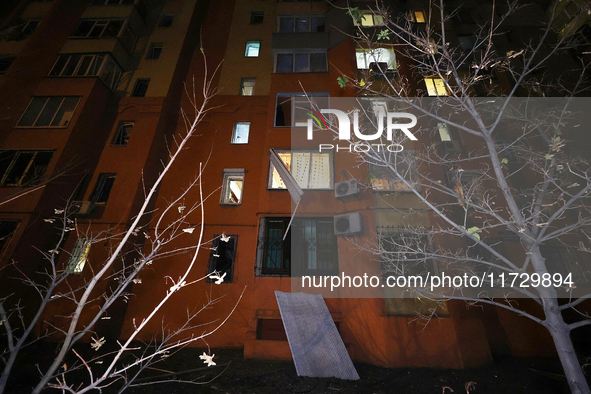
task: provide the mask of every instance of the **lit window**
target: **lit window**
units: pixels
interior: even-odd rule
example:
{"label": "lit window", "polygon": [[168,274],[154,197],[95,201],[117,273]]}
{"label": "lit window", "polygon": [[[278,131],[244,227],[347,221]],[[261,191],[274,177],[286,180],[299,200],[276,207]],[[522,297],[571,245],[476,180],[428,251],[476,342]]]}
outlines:
{"label": "lit window", "polygon": [[[390,153],[387,158],[388,162],[370,162],[370,178],[373,191],[380,191],[412,192],[412,190],[420,190],[420,184],[417,167],[415,150],[406,150],[396,153]],[[386,165],[389,164],[397,170],[401,177],[397,176],[395,172]],[[406,185],[405,180],[410,186]]]}
{"label": "lit window", "polygon": [[289,73],[294,72],[298,73],[307,72],[323,72],[327,71],[326,53],[279,53],[276,58],[276,73]]}
{"label": "lit window", "polygon": [[122,74],[122,70],[110,54],[68,54],[59,56],[49,75],[53,77],[76,77],[99,76],[109,87],[112,91],[116,87]]}
{"label": "lit window", "polygon": [[440,78],[436,77],[427,77],[424,79],[427,88],[427,92],[429,96],[445,96],[449,95],[444,81]]}
{"label": "lit window", "polygon": [[132,92],[132,97],[145,97],[150,81],[150,79],[137,79],[136,83]]}
{"label": "lit window", "polygon": [[323,16],[303,16],[283,16],[279,18],[278,29],[279,27],[279,33],[305,33],[309,32],[316,33],[325,31],[325,21]]}
{"label": "lit window", "polygon": [[[303,189],[332,189],[333,185],[333,177],[332,158],[330,153],[322,153],[295,151],[278,151],[278,155],[300,187]],[[271,162],[269,172],[268,189],[285,189],[286,187],[279,174]]]}
{"label": "lit window", "polygon": [[159,59],[162,52],[163,47],[163,43],[152,43],[149,48],[148,53],[146,58],[149,59]]}
{"label": "lit window", "polygon": [[372,50],[356,49],[356,55],[357,67],[359,70],[366,69],[374,69],[376,64],[379,65],[381,70],[394,70],[396,67],[396,58],[393,50],[385,48],[377,48]]}
{"label": "lit window", "polygon": [[162,14],[160,19],[158,27],[169,27],[172,25],[174,17],[174,14]]}
{"label": "lit window", "polygon": [[19,121],[16,127],[67,127],[72,117],[80,98],[76,96],[54,96],[50,97],[34,97],[31,101],[25,112]]}
{"label": "lit window", "polygon": [[259,41],[248,41],[246,44],[245,57],[258,57],[259,55],[260,48],[261,42]]}
{"label": "lit window", "polygon": [[250,96],[254,95],[254,91],[256,79],[252,78],[242,78],[241,81],[240,91],[240,95],[245,96]]}
{"label": "lit window", "polygon": [[100,20],[88,19],[82,19],[77,26],[72,34],[73,37],[82,38],[117,37],[121,31],[124,24],[125,20],[121,19],[104,19]]}
{"label": "lit window", "polygon": [[254,12],[251,12],[250,20],[250,24],[253,25],[258,24],[262,24],[264,20],[264,12],[252,11]]}
{"label": "lit window", "polygon": [[68,274],[78,274],[82,272],[87,260],[90,249],[92,243],[90,238],[80,238],[76,240],[76,244],[69,260],[66,270]]}
{"label": "lit window", "polygon": [[236,122],[234,128],[232,138],[232,144],[244,144],[248,143],[250,123],[248,122]]}
{"label": "lit window", "polygon": [[113,140],[112,145],[119,146],[126,146],[128,141],[130,137],[130,133],[133,128],[134,124],[133,122],[120,122],[118,126],[117,132]]}
{"label": "lit window", "polygon": [[425,15],[423,11],[419,10],[416,10],[411,13],[411,19],[413,22],[420,23],[425,23],[426,21]]}
{"label": "lit window", "polygon": [[90,197],[90,201],[91,201],[97,204],[105,204],[108,199],[113,185],[115,180],[116,174],[101,173],[98,178],[94,191]]}
{"label": "lit window", "polygon": [[0,151],[0,186],[16,186],[29,185],[39,183],[46,170],[53,155],[53,151]]}
{"label": "lit window", "polygon": [[361,24],[359,24],[359,21],[354,18],[353,22],[355,26],[374,26],[383,25],[384,21],[383,20],[383,16],[381,15],[375,14],[370,10],[362,10],[361,13]]}
{"label": "lit window", "polygon": [[[219,277],[224,276],[224,279],[222,283],[231,283],[233,279],[233,272],[237,243],[237,235],[227,235],[223,240],[220,235],[215,235],[212,244],[212,250],[210,254],[208,269],[208,275],[216,271]],[[216,279],[209,279],[209,281],[213,281]]]}
{"label": "lit window", "polygon": [[452,141],[451,134],[447,125],[448,124],[442,123],[437,123],[439,132],[440,138],[442,142],[448,141]]}
{"label": "lit window", "polygon": [[244,179],[244,169],[225,169],[224,172],[223,178],[222,195],[220,200],[220,204],[237,205],[241,204],[242,200],[243,193]]}

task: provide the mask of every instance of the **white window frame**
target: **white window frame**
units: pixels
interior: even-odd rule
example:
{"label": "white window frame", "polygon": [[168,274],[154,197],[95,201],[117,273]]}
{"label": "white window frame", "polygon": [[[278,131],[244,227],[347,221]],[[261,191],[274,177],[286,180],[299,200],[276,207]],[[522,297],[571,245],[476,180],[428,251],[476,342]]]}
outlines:
{"label": "white window frame", "polygon": [[[85,54],[60,54],[53,66],[48,76],[51,77],[64,77],[73,78],[97,76],[108,86],[110,90],[114,90],[118,84],[120,78],[123,72],[122,69],[113,57],[113,56],[107,53],[93,54],[91,53]],[[72,59],[74,55],[81,55],[81,56],[72,74],[64,74],[65,71]],[[78,75],[84,59],[89,57],[93,58],[84,74]],[[60,60],[66,57],[68,58],[59,73],[53,75],[54,70]],[[101,64],[95,67],[95,63],[102,56]],[[112,78],[106,79],[106,76],[110,76],[109,72],[112,72]],[[109,70],[109,66],[113,65],[112,70]]]}
{"label": "white window frame", "polygon": [[[289,171],[293,176],[291,165],[293,162],[293,153],[308,153],[312,156],[323,156],[328,155],[330,184],[328,188],[316,188],[304,187],[308,185],[301,185],[298,183],[301,189],[306,190],[334,190],[334,161],[333,152],[328,152],[320,153],[315,151],[305,150],[276,150],[276,152],[280,157],[285,154],[291,154],[290,159],[290,166]],[[273,187],[273,182],[274,174],[276,171],[274,166],[270,161],[269,166],[268,179],[267,190],[287,190],[287,187]],[[308,184],[309,184],[313,168],[310,164],[308,175]],[[279,174],[274,178],[279,179]]]}
{"label": "white window frame", "polygon": [[[250,122],[236,122],[234,125],[231,143],[234,144],[248,144],[250,127]],[[245,141],[239,141],[237,140],[241,137],[237,135],[238,126],[241,125],[248,125],[248,128],[246,132],[246,136]]]}
{"label": "white window frame", "polygon": [[[261,40],[250,40],[246,42],[244,57],[249,58],[257,58],[260,56],[260,52],[262,43]],[[249,55],[250,49],[254,44],[258,44],[256,55]]]}
{"label": "white window frame", "polygon": [[[233,169],[224,169],[223,176],[222,192],[220,199],[220,205],[232,205],[234,206],[241,205],[243,200],[244,194],[245,174],[244,169],[231,168]],[[233,181],[242,181],[242,188],[240,191],[240,197],[238,202],[234,202],[230,201],[231,183]]]}
{"label": "white window frame", "polygon": [[[256,78],[241,78],[240,88],[240,92],[239,92],[241,96],[253,96],[255,91],[256,82]],[[245,89],[251,88],[250,93],[251,94],[245,94]],[[252,83],[252,86],[245,86],[246,83]]]}
{"label": "white window frame", "polygon": [[[328,72],[328,57],[326,51],[312,51],[304,50],[306,51],[296,50],[285,51],[275,53],[274,60],[274,73],[317,73]],[[313,54],[325,54],[325,69],[321,71],[311,71],[310,66],[310,56]],[[278,60],[278,55],[292,55],[292,71],[288,72],[277,72]],[[306,71],[295,71],[296,64],[295,59],[296,55],[307,55],[308,63]]]}

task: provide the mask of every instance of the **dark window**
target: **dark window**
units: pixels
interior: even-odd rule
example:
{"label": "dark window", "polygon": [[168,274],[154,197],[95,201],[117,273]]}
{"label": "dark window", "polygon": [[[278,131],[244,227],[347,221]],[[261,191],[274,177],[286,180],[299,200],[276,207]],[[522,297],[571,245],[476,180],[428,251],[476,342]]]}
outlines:
{"label": "dark window", "polygon": [[0,57],[0,75],[4,74],[8,69],[14,60],[16,58],[13,56],[2,56],[4,57]]}
{"label": "dark window", "polygon": [[[212,250],[210,256],[208,273],[217,272],[220,277],[224,275],[223,283],[231,283],[233,280],[233,271],[235,259],[237,243],[237,235],[231,235],[227,236],[223,235],[216,235],[212,243]],[[213,281],[215,280],[211,279],[209,280]]]}
{"label": "dark window", "polygon": [[277,93],[275,118],[274,127],[285,127],[296,126],[305,127],[309,118],[308,113],[310,107],[328,108],[328,93],[307,92],[307,96],[300,93]]}
{"label": "dark window", "polygon": [[[283,240],[290,219],[291,218],[262,218],[261,223],[259,245],[260,258],[258,264],[260,263],[259,275],[289,275],[293,276],[330,274],[335,273],[338,268],[337,259],[337,241],[334,232],[334,222],[332,218],[294,218],[287,236]],[[298,263],[293,266],[292,261]]]}
{"label": "dark window", "polygon": [[2,151],[0,154],[0,185],[5,186],[20,186],[37,184],[41,180],[53,155],[53,151]]}
{"label": "dark window", "polygon": [[474,19],[473,19],[470,11],[466,9],[460,9],[452,16],[452,20],[454,24],[473,24],[475,23]]}
{"label": "dark window", "polygon": [[169,27],[172,25],[174,17],[174,14],[162,14],[159,23],[158,27]]}
{"label": "dark window", "polygon": [[464,50],[468,50],[473,49],[476,45],[477,41],[477,37],[473,35],[461,35],[463,36],[458,36],[458,39],[460,43],[461,48]]}
{"label": "dark window", "polygon": [[318,16],[285,16],[279,18],[279,33],[302,33],[313,32],[311,33],[324,32],[325,30],[325,22],[324,17]]}
{"label": "dark window", "polygon": [[99,176],[94,190],[90,198],[91,201],[100,204],[106,203],[109,197],[112,187],[114,183],[116,174],[103,173],[99,175]]}
{"label": "dark window", "polygon": [[258,319],[257,324],[256,340],[270,340],[287,341],[286,333],[281,319]]}
{"label": "dark window", "polygon": [[162,52],[163,47],[163,43],[152,43],[150,46],[147,57],[147,59],[159,59]]}
{"label": "dark window", "polygon": [[149,14],[149,10],[145,3],[141,0],[139,0],[136,5],[136,10],[137,8],[138,13],[144,22],[145,24]]}
{"label": "dark window", "polygon": [[24,25],[21,33],[21,37],[19,38],[23,38],[28,36],[34,32],[38,26],[40,22],[41,21],[35,20],[28,20]]}
{"label": "dark window", "polygon": [[118,126],[117,132],[113,140],[112,145],[119,146],[126,146],[129,139],[131,130],[133,129],[134,123],[132,122],[120,122]]}
{"label": "dark window", "polygon": [[145,97],[150,81],[150,79],[138,79],[132,92],[132,97]]}
{"label": "dark window", "polygon": [[25,112],[19,121],[16,127],[67,127],[73,115],[75,109],[79,101],[80,97],[74,96],[54,96],[50,97],[34,97],[31,101]]}
{"label": "dark window", "polygon": [[17,228],[19,223],[18,221],[0,221],[0,251],[4,251],[4,249],[8,244],[10,240]]}
{"label": "dark window", "polygon": [[252,11],[254,12],[251,12],[250,20],[250,24],[262,24],[264,20],[264,12]]}
{"label": "dark window", "polygon": [[125,21],[121,19],[106,19],[102,20],[86,19],[82,19],[79,23],[72,34],[73,37],[86,38],[115,37],[119,35]]}

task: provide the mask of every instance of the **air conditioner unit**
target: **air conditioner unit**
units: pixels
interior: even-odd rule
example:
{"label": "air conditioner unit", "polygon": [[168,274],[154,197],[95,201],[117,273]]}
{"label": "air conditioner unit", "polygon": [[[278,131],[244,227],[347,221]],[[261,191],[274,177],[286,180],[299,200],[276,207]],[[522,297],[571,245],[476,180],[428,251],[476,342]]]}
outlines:
{"label": "air conditioner unit", "polygon": [[353,212],[348,214],[338,215],[334,217],[334,233],[339,236],[350,235],[360,233],[362,232],[362,221],[360,212]]}
{"label": "air conditioner unit", "polygon": [[344,198],[354,196],[359,194],[360,192],[358,181],[356,179],[353,179],[341,182],[335,184],[335,198]]}
{"label": "air conditioner unit", "polygon": [[91,201],[73,201],[70,206],[68,212],[72,215],[78,217],[90,216],[95,208],[95,203]]}
{"label": "air conditioner unit", "polygon": [[458,141],[443,141],[442,144],[444,154],[456,154],[458,153],[462,150]]}

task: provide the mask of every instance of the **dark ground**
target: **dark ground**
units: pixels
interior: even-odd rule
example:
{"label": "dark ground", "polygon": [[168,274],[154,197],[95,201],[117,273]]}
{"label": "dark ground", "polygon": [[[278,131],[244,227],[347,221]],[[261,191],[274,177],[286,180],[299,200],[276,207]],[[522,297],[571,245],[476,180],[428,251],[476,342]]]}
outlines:
{"label": "dark ground", "polygon": [[[511,394],[516,393],[556,394],[569,392],[566,382],[560,375],[561,371],[557,360],[530,360],[506,359],[489,366],[465,370],[415,369],[406,368],[388,369],[365,364],[355,364],[361,379],[357,381],[345,381],[337,379],[329,379],[298,377],[293,362],[244,359],[240,350],[212,350],[219,365],[215,368],[175,377],[179,379],[194,379],[209,380],[220,374],[217,378],[210,383],[201,385],[177,383],[157,384],[129,390],[133,394],[219,393],[223,394],[228,393],[353,393],[440,394],[447,385],[456,393],[466,394],[465,386],[471,382],[475,383],[470,393]],[[179,371],[206,366],[198,357],[201,353],[189,349],[175,355],[156,367],[164,370]],[[151,371],[147,374],[159,374],[159,371]],[[230,363],[227,367],[220,365]]]}
{"label": "dark ground", "polygon": [[[127,390],[128,394],[170,394],[203,393],[229,394],[268,393],[276,394],[287,393],[327,393],[334,394],[349,393],[442,394],[445,386],[451,388],[455,394],[466,394],[466,384],[474,383],[470,393],[511,394],[527,393],[538,394],[559,394],[570,393],[557,359],[498,359],[493,365],[463,370],[453,370],[406,368],[387,369],[360,363],[354,364],[361,379],[357,381],[345,381],[336,379],[298,377],[293,362],[245,359],[240,349],[212,349],[218,366],[207,368],[199,356],[204,350],[184,349],[154,365],[154,369],[145,371],[137,382],[145,385]],[[22,363],[11,377],[8,394],[28,394],[36,381],[30,377],[37,375],[35,363],[44,364],[52,359],[53,350],[36,348],[34,362]],[[78,378],[87,383],[88,375],[74,371],[67,381],[72,384]],[[202,384],[169,382],[156,384],[152,382],[171,379],[195,381]],[[175,373],[196,369],[200,370],[188,373],[164,376],[166,371]],[[104,390],[105,394],[115,393],[119,390]],[[104,364],[95,366],[95,375]],[[68,360],[69,369],[76,364]],[[94,356],[91,349],[86,356]],[[445,393],[453,392],[446,388]],[[89,350],[87,344],[83,347]]]}

